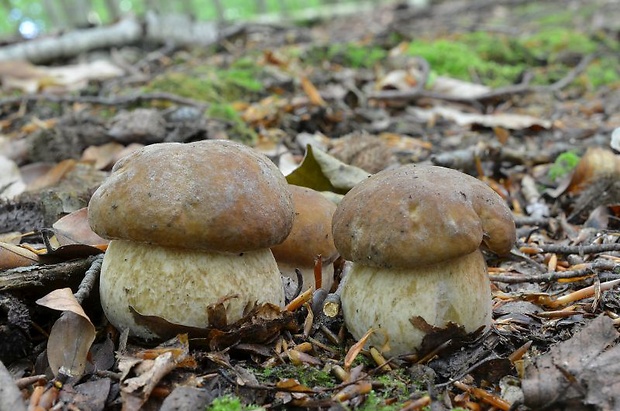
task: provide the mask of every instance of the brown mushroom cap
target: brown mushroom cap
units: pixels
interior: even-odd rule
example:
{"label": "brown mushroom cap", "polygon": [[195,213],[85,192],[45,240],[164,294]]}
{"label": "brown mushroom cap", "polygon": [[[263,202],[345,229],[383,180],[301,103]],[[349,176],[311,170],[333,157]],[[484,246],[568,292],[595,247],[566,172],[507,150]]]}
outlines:
{"label": "brown mushroom cap", "polygon": [[277,262],[295,265],[299,267],[314,267],[314,257],[320,254],[325,262],[332,260],[337,253],[332,237],[331,226],[333,214],[337,206],[317,191],[304,187],[289,185],[295,210],[295,218],[291,232],[284,242],[271,248],[273,254]]}
{"label": "brown mushroom cap", "polygon": [[120,239],[157,244],[162,246],[191,248],[223,252],[239,252],[268,248],[283,241],[291,230],[294,214],[292,202],[285,178],[268,158],[248,147],[238,143],[222,140],[208,140],[188,144],[174,143],[153,144],[136,151],[118,161],[113,168],[110,176],[93,195],[89,204],[89,220],[92,230],[106,239]]}
{"label": "brown mushroom cap", "polygon": [[391,170],[383,171],[363,181],[347,193],[337,208],[333,220],[333,232],[336,248],[345,259],[371,266],[405,268],[444,261],[471,253],[484,244],[490,250],[498,254],[505,254],[510,251],[515,240],[515,227],[511,212],[501,197],[485,184],[473,177],[451,169],[435,166],[410,165]]}

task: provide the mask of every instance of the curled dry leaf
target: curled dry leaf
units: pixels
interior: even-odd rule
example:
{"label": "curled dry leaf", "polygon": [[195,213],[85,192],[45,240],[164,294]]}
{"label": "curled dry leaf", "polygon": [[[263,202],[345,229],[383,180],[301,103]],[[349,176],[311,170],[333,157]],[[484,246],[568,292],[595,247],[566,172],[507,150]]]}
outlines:
{"label": "curled dry leaf", "polygon": [[[143,315],[130,307],[136,323],[146,325],[162,338],[170,335],[170,330],[183,330],[191,335],[197,345],[207,346],[213,350],[220,350],[238,343],[263,343],[274,338],[283,330],[296,330],[298,326],[294,313],[286,311],[273,304],[266,303],[253,308],[241,319],[233,323],[224,325],[220,324],[220,327],[198,328],[173,324],[160,317]],[[217,304],[210,308],[210,313],[216,313],[219,309]]]}
{"label": "curled dry leaf", "polygon": [[345,370],[349,370],[355,359],[359,354],[363,348],[366,343],[368,339],[375,331],[374,329],[369,329],[349,350],[346,355],[344,361],[344,366]]}
{"label": "curled dry leaf", "polygon": [[326,106],[326,103],[313,83],[305,76],[301,76],[300,80],[302,88],[310,100],[313,105],[322,106],[322,107]]}
{"label": "curled dry leaf", "polygon": [[286,178],[289,184],[311,188],[318,191],[328,191],[341,194],[344,194],[361,181],[369,177],[369,173],[359,168],[348,165],[325,153],[317,149],[313,149],[311,145],[307,145],[306,154],[300,166],[291,173]]}
{"label": "curled dry leaf", "polygon": [[121,396],[123,399],[123,409],[127,411],[140,409],[144,403],[148,400],[153,390],[161,380],[165,376],[186,360],[189,354],[189,346],[188,339],[186,334],[181,334],[157,347],[159,353],[155,359],[150,361],[150,366],[141,368],[137,367],[138,363],[131,361],[132,364],[131,369],[139,373],[139,375],[129,378],[123,378],[121,385]]}
{"label": "curled dry leaf", "polygon": [[90,227],[87,214],[88,208],[84,207],[69,214],[61,218],[53,224],[52,228],[57,239],[60,245],[84,244],[85,245],[98,246],[108,244],[109,240],[104,239],[94,233]]}
{"label": "curled dry leaf", "polygon": [[18,245],[16,245],[4,242],[0,242],[0,270],[8,269],[33,265],[39,263],[39,257],[36,253]]}
{"label": "curled dry leaf", "polygon": [[68,159],[60,162],[48,170],[46,170],[44,174],[35,179],[30,183],[28,184],[27,191],[34,191],[58,185],[72,170],[74,170],[78,162],[74,159]]}
{"label": "curled dry leaf", "polygon": [[51,330],[47,346],[47,355],[51,370],[57,376],[61,373],[73,377],[82,376],[87,363],[87,356],[96,334],[94,326],[69,288],[55,290],[35,302],[40,305],[55,310],[63,311],[61,317],[56,321]]}

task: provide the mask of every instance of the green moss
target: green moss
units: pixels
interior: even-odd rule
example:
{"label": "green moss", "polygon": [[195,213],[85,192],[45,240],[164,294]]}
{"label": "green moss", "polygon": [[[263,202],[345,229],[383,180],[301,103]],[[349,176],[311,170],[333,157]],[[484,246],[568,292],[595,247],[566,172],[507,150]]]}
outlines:
{"label": "green moss", "polygon": [[618,69],[619,64],[618,59],[608,58],[604,58],[596,61],[591,64],[586,71],[586,76],[590,84],[588,85],[592,88],[598,88],[605,85],[620,85],[620,72]]}
{"label": "green moss", "polygon": [[536,33],[528,36],[522,40],[522,44],[543,59],[547,58],[549,61],[553,61],[560,52],[569,52],[586,54],[594,52],[597,48],[597,43],[587,35],[570,29],[558,27],[549,28],[543,29]]}
{"label": "green moss", "polygon": [[241,411],[260,410],[264,409],[254,406],[247,406],[243,404],[239,398],[231,395],[226,395],[226,396],[215,398],[211,403],[206,409],[208,411]]}
{"label": "green moss", "polygon": [[361,45],[353,43],[340,43],[327,46],[320,46],[312,48],[305,53],[304,60],[306,64],[319,64],[326,61],[347,67],[358,68],[371,68],[379,62],[387,57],[387,51],[379,47]]}
{"label": "green moss", "polygon": [[250,67],[247,62],[242,61],[225,68],[199,67],[183,72],[168,72],[157,77],[145,87],[145,92],[167,92],[194,99],[209,102],[226,103],[242,99],[247,100],[248,95],[255,94],[263,90],[262,84],[258,79],[260,72],[259,68],[254,64]]}
{"label": "green moss", "polygon": [[[475,44],[471,38],[464,41],[442,39],[430,42],[420,41],[411,42],[407,50],[408,54],[421,56],[428,61],[433,71],[440,75],[447,75],[458,79],[469,80],[476,77],[481,79],[484,84],[496,87],[514,83],[524,68],[524,64],[503,64],[492,60],[488,60],[482,55],[488,55],[492,52],[504,54],[504,58],[508,56],[507,51],[493,50],[489,47],[484,48],[480,45]],[[482,48],[482,53],[477,49]]]}
{"label": "green moss", "polygon": [[548,171],[548,176],[551,181],[556,181],[556,180],[565,176],[573,170],[577,165],[580,159],[580,158],[575,152],[571,151],[566,151],[568,152],[561,153],[555,160],[553,165],[551,165]]}
{"label": "green moss", "polygon": [[[484,84],[493,87],[498,87],[514,84],[526,69],[534,74],[533,84],[546,85],[562,79],[574,67],[562,61],[561,56],[567,54],[583,55],[595,52],[605,41],[605,37],[597,37],[560,27],[550,27],[536,33],[516,38],[497,33],[475,32],[449,38],[434,40],[415,40],[410,43],[406,53],[413,55],[418,55],[426,59],[435,73],[469,81],[480,81]],[[592,88],[617,83],[620,76],[617,69],[618,59],[611,54],[590,65],[584,79],[577,79]]]}
{"label": "green moss", "polygon": [[336,384],[335,378],[328,372],[311,366],[297,366],[289,364],[284,364],[264,369],[256,372],[257,376],[265,382],[291,378],[295,379],[305,386],[312,387],[323,387],[330,388],[335,386]]}
{"label": "green moss", "polygon": [[237,111],[230,104],[220,103],[215,103],[210,105],[209,109],[207,111],[207,115],[211,118],[222,120],[228,122],[230,125],[230,130],[228,131],[229,137],[233,140],[241,142],[247,145],[253,145],[256,141],[258,137],[256,132],[246,124]]}
{"label": "green moss", "polygon": [[393,411],[401,409],[401,404],[395,404],[387,405],[384,397],[372,390],[367,396],[365,400],[358,410],[363,411]]}

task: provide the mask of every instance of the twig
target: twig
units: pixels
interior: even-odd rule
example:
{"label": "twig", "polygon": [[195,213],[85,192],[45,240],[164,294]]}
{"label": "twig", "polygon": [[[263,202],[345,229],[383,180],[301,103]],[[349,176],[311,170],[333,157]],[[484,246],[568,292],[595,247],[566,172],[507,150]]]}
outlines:
{"label": "twig", "polygon": [[82,304],[84,300],[88,297],[99,277],[100,272],[104,254],[97,255],[92,262],[90,268],[86,272],[83,279],[80,284],[78,290],[74,295],[77,301]]}
{"label": "twig", "polygon": [[[577,254],[581,255],[590,254],[594,254],[613,251],[620,251],[620,243],[603,243],[603,244],[577,245],[546,244],[534,245],[533,247],[538,249],[542,252],[565,254]],[[522,244],[525,246],[530,246],[532,245]]]}
{"label": "twig", "polygon": [[566,279],[582,277],[593,275],[599,270],[613,270],[620,266],[619,264],[607,261],[597,261],[582,269],[559,272],[551,272],[543,274],[525,275],[490,275],[489,277],[491,281],[513,284],[527,282],[538,283],[556,281],[562,279]]}
{"label": "twig", "polygon": [[538,226],[545,227],[549,226],[550,222],[550,218],[545,218],[525,216],[514,216],[515,225],[518,227],[527,226]]}
{"label": "twig", "polygon": [[170,93],[160,92],[157,93],[138,93],[130,95],[109,97],[91,96],[56,95],[44,93],[40,94],[31,94],[0,99],[0,106],[22,104],[26,102],[37,101],[46,101],[56,103],[73,103],[96,104],[107,106],[111,106],[135,104],[147,101],[162,100],[183,105],[191,106],[203,109],[207,109],[210,104]]}

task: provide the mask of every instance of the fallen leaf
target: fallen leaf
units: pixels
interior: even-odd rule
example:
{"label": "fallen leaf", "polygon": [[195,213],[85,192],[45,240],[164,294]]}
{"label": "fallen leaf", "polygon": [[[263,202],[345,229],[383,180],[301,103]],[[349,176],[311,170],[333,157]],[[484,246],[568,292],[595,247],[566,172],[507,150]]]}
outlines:
{"label": "fallen leaf", "polygon": [[306,150],[306,154],[300,166],[290,174],[285,177],[290,184],[311,188],[317,191],[330,191],[340,194],[344,194],[361,181],[369,177],[369,173],[359,168],[345,164],[333,157],[317,149],[313,149],[311,145],[307,145]]}
{"label": "fallen leaf", "polygon": [[534,409],[549,408],[549,407],[562,408],[569,406],[578,408],[587,405],[595,406],[601,410],[615,410],[620,402],[620,346],[614,344],[620,335],[615,329],[612,320],[603,314],[594,320],[571,338],[551,348],[549,352],[537,358],[526,369],[522,385],[526,405]]}
{"label": "fallen leaf", "polygon": [[73,212],[57,220],[52,226],[55,235],[60,245],[65,245],[80,244],[96,246],[101,245],[108,244],[109,240],[103,239],[92,231],[88,222],[88,208],[84,207]]}
{"label": "fallen leaf", "polygon": [[0,242],[0,269],[7,269],[28,266],[36,264],[39,262],[39,256],[30,250],[20,246],[4,242]]}
{"label": "fallen leaf", "polygon": [[70,288],[55,290],[35,302],[40,305],[56,310],[64,311],[52,327],[47,345],[47,357],[52,373],[56,376],[61,374],[73,377],[78,377],[82,375],[86,367],[88,353],[96,335],[95,328],[79,303],[75,298]]}
{"label": "fallen leaf", "polygon": [[326,103],[321,96],[317,89],[307,77],[301,76],[300,80],[302,88],[310,100],[313,105],[322,106],[322,107],[326,106]]}
{"label": "fallen leaf", "polygon": [[[188,339],[186,334],[182,334],[158,346],[161,352],[152,362],[152,366],[148,367],[141,373],[134,377],[128,378],[124,378],[121,384],[121,396],[123,400],[123,409],[127,411],[139,410],[142,406],[149,398],[153,390],[161,380],[164,377],[173,370],[189,356],[189,346]],[[134,370],[138,367],[132,367]]]}
{"label": "fallen leaf", "polygon": [[455,108],[442,106],[437,106],[429,109],[414,107],[408,107],[408,111],[421,119],[427,121],[432,121],[435,116],[440,116],[448,120],[454,121],[457,124],[463,126],[478,125],[491,128],[498,127],[514,130],[526,129],[535,126],[547,129],[551,128],[552,124],[551,121],[537,118],[532,116],[526,115],[507,113],[481,114],[465,113]]}
{"label": "fallen leaf", "polygon": [[37,304],[54,310],[63,311],[70,311],[90,321],[79,302],[75,298],[71,289],[69,288],[65,288],[61,289],[57,289],[51,292],[37,300],[36,301]]}

